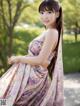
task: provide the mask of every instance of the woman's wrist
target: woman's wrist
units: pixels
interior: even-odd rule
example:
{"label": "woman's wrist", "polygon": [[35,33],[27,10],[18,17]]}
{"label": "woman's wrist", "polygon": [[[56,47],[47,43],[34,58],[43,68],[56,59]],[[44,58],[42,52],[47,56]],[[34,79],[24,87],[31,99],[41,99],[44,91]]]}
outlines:
{"label": "woman's wrist", "polygon": [[22,62],[23,58],[22,60],[22,56],[18,56],[16,57],[15,57],[17,62]]}
{"label": "woman's wrist", "polygon": [[25,63],[25,57],[27,56],[17,56],[16,58],[17,62]]}

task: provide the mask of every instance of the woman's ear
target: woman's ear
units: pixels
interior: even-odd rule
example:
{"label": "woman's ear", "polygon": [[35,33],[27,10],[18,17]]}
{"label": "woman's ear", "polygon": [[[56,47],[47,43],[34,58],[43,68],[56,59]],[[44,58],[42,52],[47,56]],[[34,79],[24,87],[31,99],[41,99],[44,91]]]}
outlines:
{"label": "woman's ear", "polygon": [[59,16],[59,12],[56,12],[56,18],[60,17]]}

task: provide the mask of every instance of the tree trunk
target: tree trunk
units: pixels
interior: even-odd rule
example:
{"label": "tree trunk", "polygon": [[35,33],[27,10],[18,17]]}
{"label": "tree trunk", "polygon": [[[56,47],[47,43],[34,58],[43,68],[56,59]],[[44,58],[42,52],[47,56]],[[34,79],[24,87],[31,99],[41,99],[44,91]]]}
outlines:
{"label": "tree trunk", "polygon": [[77,42],[78,30],[78,22],[76,22],[75,25],[75,42]]}
{"label": "tree trunk", "polygon": [[9,36],[8,34],[9,38],[9,42],[8,45],[9,43],[8,48],[8,56],[11,56],[12,54],[13,42],[13,30],[9,29]]}
{"label": "tree trunk", "polygon": [[77,28],[75,28],[75,33],[74,31],[75,35],[75,42],[77,42]]}
{"label": "tree trunk", "polygon": [[77,42],[77,33],[75,31],[75,42]]}

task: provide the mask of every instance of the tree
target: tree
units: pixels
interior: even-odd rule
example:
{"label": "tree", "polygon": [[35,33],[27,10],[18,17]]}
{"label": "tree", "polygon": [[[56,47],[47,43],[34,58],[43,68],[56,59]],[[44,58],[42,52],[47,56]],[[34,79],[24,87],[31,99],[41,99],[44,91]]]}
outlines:
{"label": "tree", "polygon": [[[32,3],[32,5],[27,8],[24,8],[26,9],[22,12],[24,13],[22,14],[20,19],[19,22],[20,24],[20,22],[29,24],[34,25],[34,24],[38,26],[39,24],[40,26],[39,15],[38,10],[39,4],[42,2],[38,0],[34,0],[36,1]],[[27,13],[27,11],[28,11],[28,12]]]}
{"label": "tree", "polygon": [[1,64],[3,68],[3,66],[6,67],[7,63],[7,56],[11,56],[12,52],[13,37],[13,34],[14,28],[18,21],[20,17],[23,10],[31,4],[27,1],[29,0],[0,0],[0,66]]}
{"label": "tree", "polygon": [[9,53],[9,57],[11,55],[12,51],[12,47],[13,39],[12,41],[13,37],[13,31],[16,24],[19,19],[20,16],[23,10],[26,6],[27,6],[29,5],[25,4],[23,0],[16,0],[18,1],[14,0],[3,0],[5,1],[1,0],[0,1],[0,15],[2,19],[3,23],[3,27],[5,27],[7,34],[7,35],[9,39],[9,51],[8,49]]}
{"label": "tree", "polygon": [[80,0],[65,0],[67,1],[63,0],[62,3],[63,8],[64,12],[64,23],[67,30],[71,32],[71,31],[74,32],[75,36],[75,41],[77,41],[77,36],[80,31]]}

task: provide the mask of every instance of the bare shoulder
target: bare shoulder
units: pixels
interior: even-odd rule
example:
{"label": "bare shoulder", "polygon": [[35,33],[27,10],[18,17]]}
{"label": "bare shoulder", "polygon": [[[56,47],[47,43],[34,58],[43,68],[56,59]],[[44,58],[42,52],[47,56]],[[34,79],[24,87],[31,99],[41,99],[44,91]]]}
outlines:
{"label": "bare shoulder", "polygon": [[49,33],[52,32],[53,33],[57,33],[58,35],[58,30],[53,28],[54,29],[49,29],[45,30]]}
{"label": "bare shoulder", "polygon": [[48,29],[48,31],[47,29],[45,33],[47,38],[54,39],[58,39],[58,33],[57,29]]}

